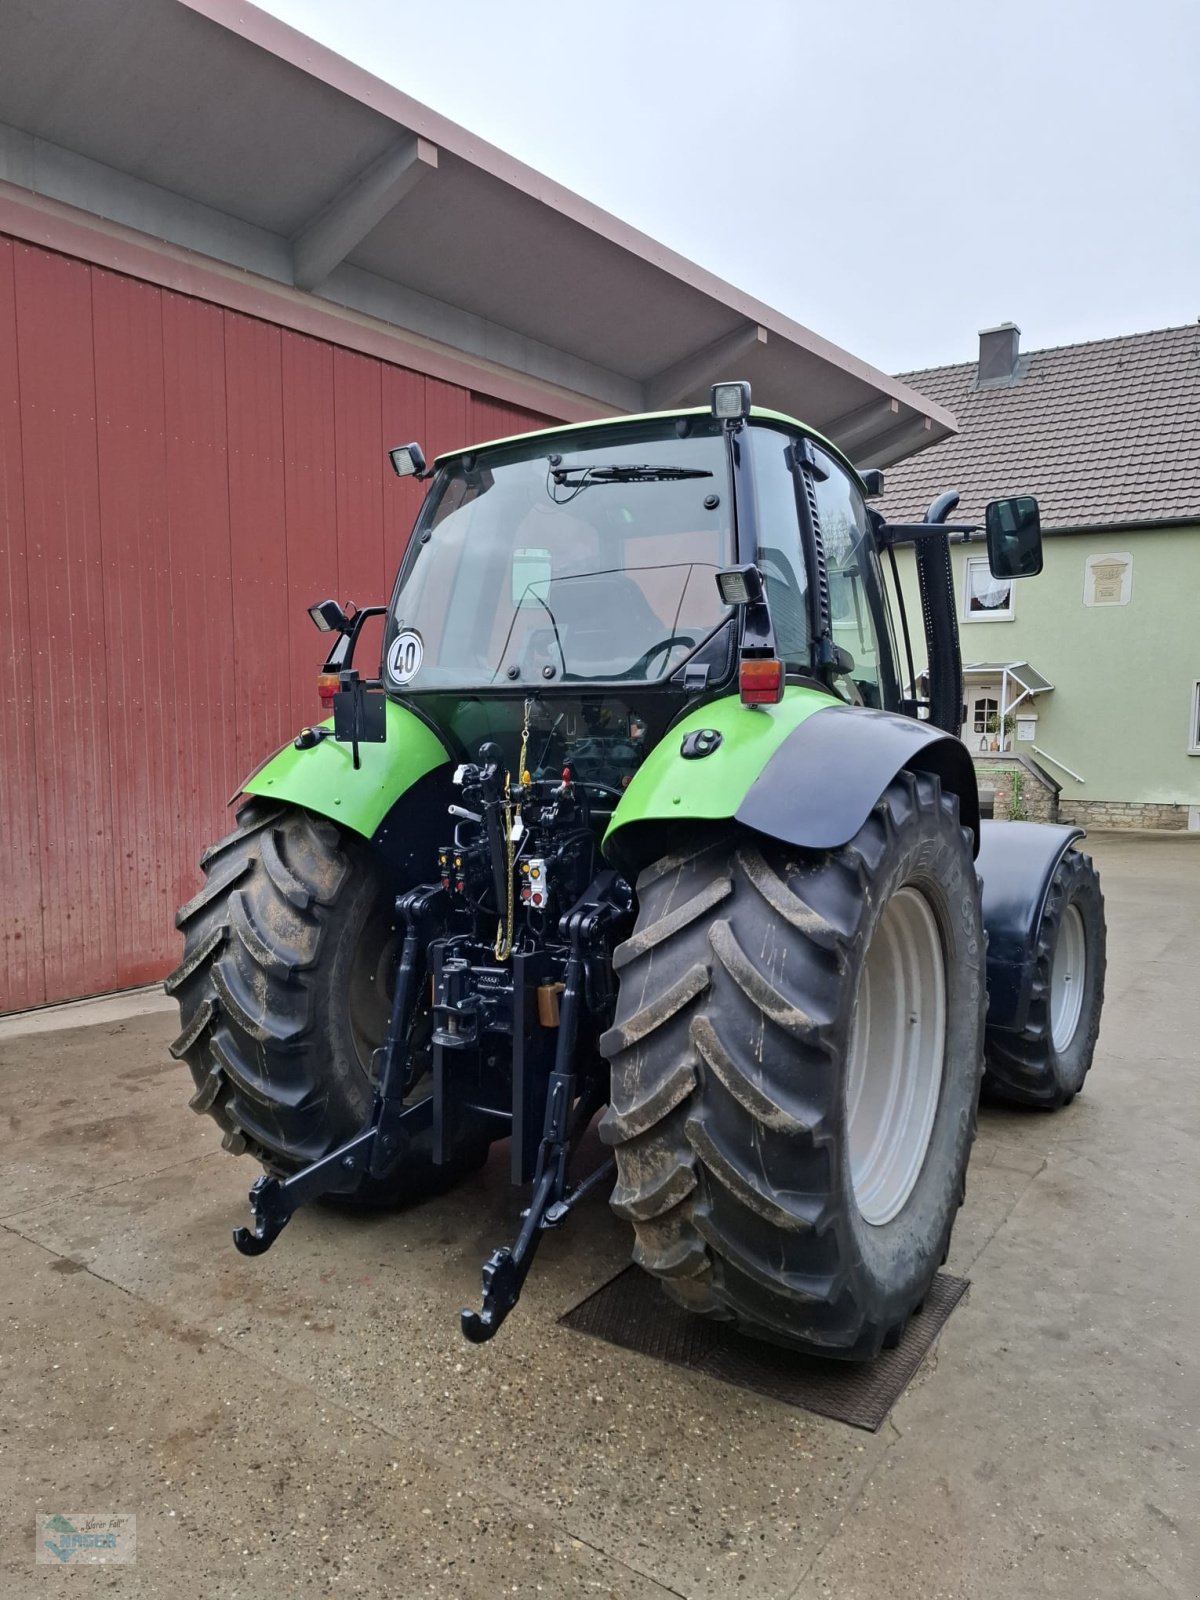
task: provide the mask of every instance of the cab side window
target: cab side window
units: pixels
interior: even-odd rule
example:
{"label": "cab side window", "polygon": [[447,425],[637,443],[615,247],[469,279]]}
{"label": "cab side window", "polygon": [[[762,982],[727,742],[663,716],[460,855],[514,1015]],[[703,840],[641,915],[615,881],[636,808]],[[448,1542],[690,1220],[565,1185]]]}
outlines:
{"label": "cab side window", "polygon": [[829,587],[831,624],[834,642],[852,658],[853,664],[838,682],[837,689],[851,702],[892,709],[898,702],[890,645],[890,629],[868,515],[859,489],[842,467],[817,447],[813,450],[818,469],[814,484],[820,535],[825,555]]}

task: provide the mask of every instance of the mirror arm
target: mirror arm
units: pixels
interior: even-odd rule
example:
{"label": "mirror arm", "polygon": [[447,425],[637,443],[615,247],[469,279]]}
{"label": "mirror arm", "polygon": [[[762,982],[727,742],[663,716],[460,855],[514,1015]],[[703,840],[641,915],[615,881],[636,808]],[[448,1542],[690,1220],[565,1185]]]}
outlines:
{"label": "mirror arm", "polygon": [[355,650],[364,624],[370,617],[386,615],[387,606],[368,606],[355,611],[350,621],[349,629],[340,635],[332,647],[322,670],[326,672],[346,670],[352,667]]}
{"label": "mirror arm", "polygon": [[968,542],[971,537],[981,531],[982,524],[954,523],[885,523],[877,530],[880,543],[887,546],[907,543],[936,534],[951,534],[961,536],[964,542]]}

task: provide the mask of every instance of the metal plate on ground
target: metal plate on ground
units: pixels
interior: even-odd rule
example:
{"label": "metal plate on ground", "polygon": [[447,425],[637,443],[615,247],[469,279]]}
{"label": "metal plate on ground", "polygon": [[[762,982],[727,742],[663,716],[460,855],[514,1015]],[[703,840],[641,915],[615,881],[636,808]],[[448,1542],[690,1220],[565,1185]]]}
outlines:
{"label": "metal plate on ground", "polygon": [[562,1325],[639,1353],[717,1378],[768,1397],[870,1431],[877,1431],[917,1370],[934,1339],[968,1287],[968,1280],[938,1273],[921,1312],[913,1317],[898,1348],[883,1351],[873,1362],[859,1364],[805,1356],[742,1336],[724,1324],[692,1314],[670,1301],[657,1281],[632,1265],[558,1319]]}

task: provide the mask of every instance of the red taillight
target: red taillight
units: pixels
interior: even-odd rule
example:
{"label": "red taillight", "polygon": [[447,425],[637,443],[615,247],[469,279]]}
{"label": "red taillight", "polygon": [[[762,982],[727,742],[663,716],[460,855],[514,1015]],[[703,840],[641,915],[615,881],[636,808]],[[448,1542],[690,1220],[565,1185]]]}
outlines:
{"label": "red taillight", "polygon": [[775,704],[782,700],[784,687],[784,670],[782,661],[772,657],[748,657],[741,660],[739,679],[740,697],[743,704],[750,705]]}
{"label": "red taillight", "polygon": [[317,679],[317,688],[322,714],[327,717],[333,715],[333,702],[334,696],[338,691],[340,684],[339,674],[333,673],[320,673]]}

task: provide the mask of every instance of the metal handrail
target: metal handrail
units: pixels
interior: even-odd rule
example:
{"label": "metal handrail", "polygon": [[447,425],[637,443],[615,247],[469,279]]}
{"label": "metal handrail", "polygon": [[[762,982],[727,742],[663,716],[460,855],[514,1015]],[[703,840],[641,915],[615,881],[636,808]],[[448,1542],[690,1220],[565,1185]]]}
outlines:
{"label": "metal handrail", "polygon": [[1062,770],[1070,776],[1079,784],[1085,784],[1086,780],[1072,769],[1033,743],[1032,748],[1035,753]]}

